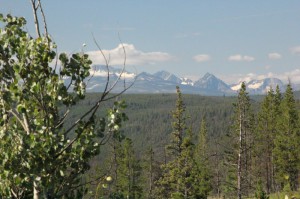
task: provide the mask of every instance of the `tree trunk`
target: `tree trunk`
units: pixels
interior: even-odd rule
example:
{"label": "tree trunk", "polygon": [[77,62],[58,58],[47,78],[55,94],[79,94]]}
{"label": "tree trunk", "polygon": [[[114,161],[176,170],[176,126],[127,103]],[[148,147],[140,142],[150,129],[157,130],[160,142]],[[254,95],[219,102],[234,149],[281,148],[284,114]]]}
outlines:
{"label": "tree trunk", "polygon": [[35,180],[34,179],[33,186],[33,199],[39,199],[39,192],[37,188],[37,184]]}

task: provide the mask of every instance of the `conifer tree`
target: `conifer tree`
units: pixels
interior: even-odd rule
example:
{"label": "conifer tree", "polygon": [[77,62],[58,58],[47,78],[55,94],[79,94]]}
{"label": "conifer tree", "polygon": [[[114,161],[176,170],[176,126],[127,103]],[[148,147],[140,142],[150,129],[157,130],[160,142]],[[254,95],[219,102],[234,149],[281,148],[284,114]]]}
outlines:
{"label": "conifer tree", "polygon": [[160,176],[160,167],[159,163],[155,160],[155,155],[154,151],[152,147],[150,147],[146,152],[144,157],[143,160],[143,177],[143,183],[144,185],[143,190],[145,197],[149,199],[153,199],[155,198],[154,194],[155,182]]}
{"label": "conifer tree", "polygon": [[160,179],[156,183],[156,198],[196,198],[203,199],[207,198],[209,188],[207,188],[205,183],[210,180],[204,175],[200,172],[201,167],[198,167],[195,158],[195,147],[192,141],[192,135],[191,131],[188,131],[188,135],[184,137],[181,147],[182,149],[180,156],[163,166],[163,173]]}
{"label": "conifer tree", "polygon": [[[241,199],[243,195],[247,195],[251,186],[252,159],[253,132],[253,128],[254,116],[251,109],[250,98],[246,90],[246,86],[244,82],[243,82],[239,91],[238,96],[238,100],[234,107],[235,112],[231,135],[233,148],[227,150],[231,151],[230,156],[228,160],[230,165],[228,169],[229,172],[227,176],[236,176],[236,183],[237,185],[235,189],[238,198]],[[236,165],[234,169],[233,165]],[[231,181],[227,183],[232,183]]]}
{"label": "conifer tree", "polygon": [[199,184],[199,191],[202,198],[207,198],[208,194],[212,187],[211,184],[211,173],[209,161],[208,148],[207,143],[208,145],[207,138],[207,129],[206,120],[204,117],[201,122],[201,125],[199,135],[198,142],[196,146],[195,157],[197,165],[198,171],[198,175],[200,183]]}
{"label": "conifer tree", "polygon": [[136,198],[140,198],[142,193],[142,189],[140,184],[141,168],[140,163],[136,156],[135,152],[133,148],[133,143],[131,139],[125,138],[122,134],[118,134],[120,135],[114,137],[111,141],[112,150],[111,153],[110,168],[110,172],[106,173],[107,176],[111,177],[109,184],[104,180],[105,186],[101,187],[101,196],[111,198],[128,198],[132,199]]}
{"label": "conifer tree", "polygon": [[177,95],[176,105],[174,111],[172,111],[173,121],[172,123],[173,131],[171,134],[171,139],[170,143],[167,147],[172,156],[172,161],[162,166],[163,173],[161,178],[156,182],[156,188],[155,192],[158,197],[165,198],[171,197],[171,194],[175,192],[180,193],[180,185],[179,181],[181,181],[178,172],[180,168],[180,163],[179,159],[181,155],[182,151],[182,145],[186,129],[186,125],[185,106],[183,102],[182,95],[179,87],[177,85],[176,89]]}
{"label": "conifer tree", "polygon": [[291,190],[297,190],[299,185],[298,178],[299,174],[300,158],[299,154],[300,148],[300,137],[299,118],[299,114],[296,108],[296,102],[294,98],[293,90],[290,84],[288,84],[280,107],[281,113],[280,119],[278,122],[278,132],[275,138],[274,147],[274,157],[276,169],[276,177],[282,188],[285,186],[289,186]]}
{"label": "conifer tree", "polygon": [[125,197],[126,198],[134,199],[135,198],[140,198],[141,192],[142,192],[141,187],[139,184],[140,183],[141,167],[138,160],[136,159],[135,154],[133,147],[133,143],[131,139],[127,138],[125,138],[123,145],[123,155],[121,157],[120,161],[119,174],[118,182],[116,182],[120,185],[118,186]]}
{"label": "conifer tree", "polygon": [[165,165],[162,166],[162,176],[156,181],[155,198],[202,198],[200,194],[199,187],[200,179],[198,169],[196,164],[194,155],[195,147],[192,141],[192,133],[191,129],[186,129],[186,124],[185,107],[183,103],[182,96],[179,87],[177,87],[177,99],[175,111],[173,111],[173,116],[174,122],[172,123],[173,129],[172,135],[171,144],[168,148],[173,156],[173,159]]}
{"label": "conifer tree", "polygon": [[174,111],[172,111],[173,122],[172,123],[173,131],[171,134],[171,144],[167,147],[171,153],[174,157],[175,158],[179,157],[181,153],[182,149],[183,137],[184,139],[185,132],[187,129],[186,125],[186,121],[187,117],[186,118],[185,112],[186,108],[182,98],[182,94],[179,87],[178,86],[176,87],[177,97],[176,106]]}
{"label": "conifer tree", "polygon": [[273,164],[272,160],[273,154],[272,155],[273,147],[273,142],[276,129],[276,119],[277,115],[275,115],[275,98],[274,91],[271,89],[266,96],[263,101],[261,105],[260,111],[258,115],[257,136],[256,137],[255,147],[257,158],[256,164],[257,169],[256,173],[259,178],[262,178],[261,182],[265,182],[265,186],[260,185],[266,189],[268,194],[271,192],[273,171]]}

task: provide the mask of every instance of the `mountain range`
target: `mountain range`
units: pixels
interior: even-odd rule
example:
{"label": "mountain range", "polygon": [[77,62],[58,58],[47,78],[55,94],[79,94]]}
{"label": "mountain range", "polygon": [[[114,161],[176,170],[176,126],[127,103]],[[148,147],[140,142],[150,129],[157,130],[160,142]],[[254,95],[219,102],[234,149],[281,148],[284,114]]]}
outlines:
{"label": "mountain range", "polygon": [[[132,84],[132,86],[125,92],[130,93],[176,93],[176,86],[180,86],[182,92],[189,94],[214,95],[236,95],[242,82],[238,82],[230,85],[226,83],[212,74],[207,73],[201,78],[196,81],[193,81],[184,77],[179,77],[167,71],[160,71],[153,74],[142,72],[137,75],[128,71],[124,71],[122,76],[112,91],[117,92]],[[246,83],[247,91],[251,94],[264,94],[271,88],[275,89],[278,84],[280,90],[284,90],[286,85],[279,79],[275,78],[264,78],[266,79],[252,80]],[[107,82],[107,68],[103,66],[95,66],[91,72],[91,77],[87,83],[87,92],[102,92]],[[109,78],[110,82],[108,86],[112,86],[122,71],[122,69],[111,67],[109,67]],[[293,85],[295,89],[300,88],[299,85]]]}

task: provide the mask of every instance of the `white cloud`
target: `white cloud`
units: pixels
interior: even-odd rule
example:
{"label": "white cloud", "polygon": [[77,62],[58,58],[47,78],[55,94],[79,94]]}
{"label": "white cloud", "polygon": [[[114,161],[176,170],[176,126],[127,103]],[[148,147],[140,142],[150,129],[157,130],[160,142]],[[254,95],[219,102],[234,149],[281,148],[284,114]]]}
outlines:
{"label": "white cloud", "polygon": [[294,47],[290,49],[292,53],[293,54],[300,55],[300,46],[295,46],[297,47]]}
{"label": "white cloud", "polygon": [[200,54],[193,57],[193,59],[197,62],[205,62],[210,60],[211,59],[210,55],[204,54]]}
{"label": "white cloud", "polygon": [[[102,50],[106,58],[109,62],[109,65],[123,65],[124,63],[125,58],[124,49],[126,53],[126,64],[131,65],[142,65],[153,64],[157,62],[162,62],[172,60],[173,58],[170,54],[163,52],[144,52],[136,49],[134,45],[130,44],[119,44],[116,48],[109,50]],[[90,57],[93,62],[93,64],[101,64],[101,65],[105,64],[105,60],[100,51],[90,51],[86,53],[90,55]]]}
{"label": "white cloud", "polygon": [[228,60],[231,61],[245,61],[250,62],[255,60],[255,58],[251,56],[245,55],[244,56],[239,54],[235,54],[237,55],[232,55],[228,57]]}
{"label": "white cloud", "polygon": [[293,85],[293,83],[298,84],[300,84],[300,69],[295,69],[295,70],[288,72],[284,73],[284,77],[282,77],[283,80],[288,81],[290,80]]}
{"label": "white cloud", "polygon": [[281,59],[282,58],[281,54],[274,52],[275,53],[270,53],[269,52],[268,57],[270,60],[274,60]]}

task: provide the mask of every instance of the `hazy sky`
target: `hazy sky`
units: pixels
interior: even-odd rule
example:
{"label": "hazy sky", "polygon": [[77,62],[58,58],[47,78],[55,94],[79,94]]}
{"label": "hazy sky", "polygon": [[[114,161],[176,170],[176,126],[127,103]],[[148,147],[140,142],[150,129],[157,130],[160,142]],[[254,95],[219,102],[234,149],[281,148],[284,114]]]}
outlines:
{"label": "hazy sky", "polygon": [[[294,0],[225,0],[117,0],[43,0],[43,7],[46,14],[49,31],[56,42],[60,51],[75,52],[80,50],[85,43],[84,51],[91,53],[94,63],[101,64],[103,60],[99,52],[92,52],[98,50],[93,41],[92,33],[106,54],[110,54],[110,61],[111,65],[123,63],[123,53],[120,43],[122,42],[125,47],[127,56],[127,64],[130,71],[133,65],[138,72],[146,71],[152,73],[162,70],[171,72],[178,76],[185,76],[195,79],[202,77],[206,72],[211,72],[228,83],[236,82],[243,79],[270,77],[279,77],[285,81],[290,78],[292,82],[300,83],[300,0]],[[10,13],[14,15],[26,17],[28,22],[27,29],[34,35],[32,11],[29,0],[0,0],[0,12],[4,14]]]}

